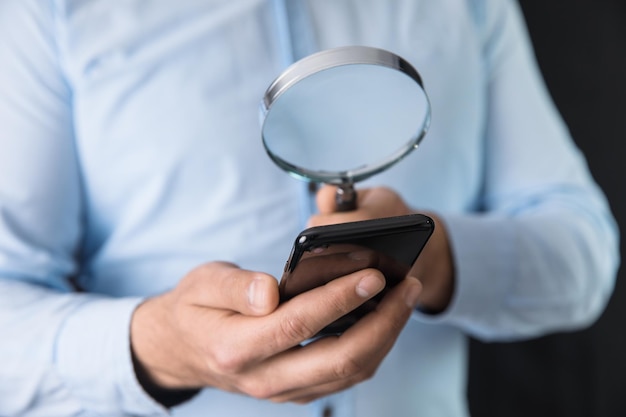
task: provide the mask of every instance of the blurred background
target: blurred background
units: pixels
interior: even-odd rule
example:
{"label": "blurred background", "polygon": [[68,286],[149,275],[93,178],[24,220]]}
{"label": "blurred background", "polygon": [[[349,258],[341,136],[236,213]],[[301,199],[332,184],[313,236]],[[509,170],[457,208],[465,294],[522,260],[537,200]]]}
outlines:
{"label": "blurred background", "polygon": [[[538,61],[549,89],[578,145],[587,156],[592,173],[607,195],[622,232],[621,254],[625,263],[626,217],[626,85],[626,0],[579,0],[538,2],[531,0],[520,0],[528,25]],[[583,331],[553,335],[531,341],[511,343],[484,343],[474,340],[470,341],[470,378],[468,392],[472,415],[478,417],[528,416],[539,417],[626,417],[626,268],[621,266],[615,291],[607,309],[597,323]]]}

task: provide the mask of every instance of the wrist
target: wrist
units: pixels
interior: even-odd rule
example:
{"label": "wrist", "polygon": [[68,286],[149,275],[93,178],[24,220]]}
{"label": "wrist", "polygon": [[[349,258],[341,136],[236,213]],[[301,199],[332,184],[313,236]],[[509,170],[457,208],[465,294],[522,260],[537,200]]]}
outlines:
{"label": "wrist", "polygon": [[152,398],[166,408],[170,408],[183,403],[191,399],[199,393],[200,389],[175,389],[163,387],[158,384],[154,381],[145,367],[140,361],[131,346],[131,353],[133,366],[137,380],[146,393]]}
{"label": "wrist", "polygon": [[160,296],[146,300],[136,308],[131,319],[130,332],[130,345],[133,364],[137,378],[144,389],[156,400],[160,402],[157,393],[172,391],[198,391],[199,384],[190,383],[189,378],[185,379],[181,376],[187,368],[185,361],[180,358],[186,357],[174,343],[180,339],[167,324],[171,320],[164,312],[169,310]]}
{"label": "wrist", "polygon": [[414,276],[422,283],[423,289],[419,299],[418,308],[421,311],[428,314],[435,314],[444,311],[448,306],[452,298],[454,290],[454,266],[452,254],[447,232],[444,224],[438,216],[429,213],[435,224],[434,232],[411,270],[410,275]]}

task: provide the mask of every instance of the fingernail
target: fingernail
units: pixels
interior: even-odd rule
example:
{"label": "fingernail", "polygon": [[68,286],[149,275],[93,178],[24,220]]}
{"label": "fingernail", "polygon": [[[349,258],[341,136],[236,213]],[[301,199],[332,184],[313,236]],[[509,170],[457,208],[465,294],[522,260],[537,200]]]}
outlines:
{"label": "fingernail", "polygon": [[370,274],[368,274],[360,280],[356,287],[356,294],[363,298],[368,298],[382,290],[385,284],[384,280],[378,276]]}
{"label": "fingernail", "polygon": [[413,309],[417,307],[419,297],[422,291],[422,285],[418,280],[413,278],[408,278],[415,281],[407,290],[405,294],[405,302],[409,308]]}
{"label": "fingernail", "polygon": [[256,309],[263,309],[263,301],[262,296],[259,292],[260,278],[255,278],[248,287],[247,292],[248,301],[251,306]]}

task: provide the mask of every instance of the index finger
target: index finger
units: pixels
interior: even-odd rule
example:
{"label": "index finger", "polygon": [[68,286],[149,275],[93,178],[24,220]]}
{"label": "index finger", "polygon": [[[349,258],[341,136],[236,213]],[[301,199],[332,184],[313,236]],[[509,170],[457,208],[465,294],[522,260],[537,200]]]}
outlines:
{"label": "index finger", "polygon": [[336,206],[335,196],[337,191],[337,187],[335,186],[324,184],[318,189],[316,196],[316,204],[320,213],[320,214],[324,215],[336,212],[337,207]]}
{"label": "index finger", "polygon": [[384,277],[380,271],[373,269],[364,269],[334,280],[324,285],[303,293],[280,305],[274,313],[247,321],[250,332],[241,332],[234,336],[242,339],[241,343],[252,343],[256,347],[255,354],[258,360],[270,357],[296,346],[318,334],[323,328],[358,307],[381,291],[385,285]]}
{"label": "index finger", "polygon": [[316,398],[345,389],[372,376],[392,347],[410,316],[421,288],[419,281],[411,277],[404,280],[388,293],[377,310],[366,316],[339,337],[323,338],[306,345],[301,349],[289,351],[268,360],[260,370],[259,378],[270,387],[271,400],[279,402],[290,401],[301,402]]}

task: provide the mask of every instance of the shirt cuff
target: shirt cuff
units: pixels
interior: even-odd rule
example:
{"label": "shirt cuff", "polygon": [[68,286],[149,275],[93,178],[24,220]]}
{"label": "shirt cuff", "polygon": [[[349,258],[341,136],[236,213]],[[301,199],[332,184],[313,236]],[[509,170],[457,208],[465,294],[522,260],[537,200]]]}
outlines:
{"label": "shirt cuff", "polygon": [[430,314],[416,310],[413,317],[423,322],[454,325],[475,336],[484,339],[492,339],[495,335],[494,329],[499,328],[498,322],[502,317],[497,313],[502,310],[511,283],[514,278],[515,236],[514,225],[503,218],[489,216],[447,215],[443,220],[446,225],[454,261],[455,275],[454,292],[450,304],[446,310],[438,314]]}
{"label": "shirt cuff", "polygon": [[113,299],[88,296],[85,302],[78,307],[66,320],[59,333],[56,342],[55,363],[60,375],[73,395],[77,398],[85,409],[106,415],[127,414],[141,416],[168,416],[168,410],[149,396],[142,388],[136,378],[132,362],[130,344],[130,325],[132,314],[143,298],[125,298]]}

